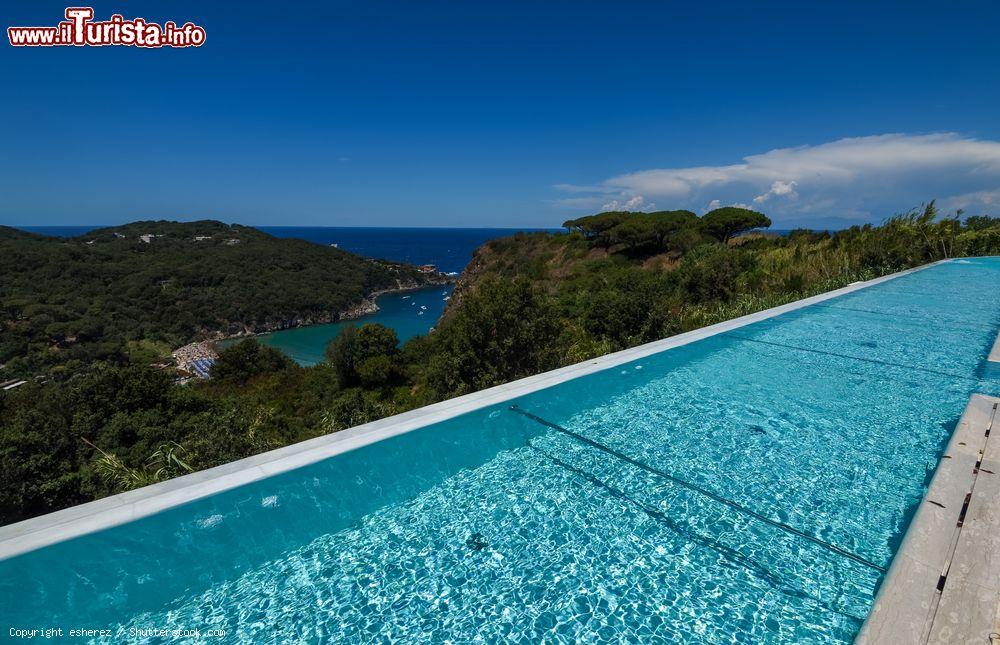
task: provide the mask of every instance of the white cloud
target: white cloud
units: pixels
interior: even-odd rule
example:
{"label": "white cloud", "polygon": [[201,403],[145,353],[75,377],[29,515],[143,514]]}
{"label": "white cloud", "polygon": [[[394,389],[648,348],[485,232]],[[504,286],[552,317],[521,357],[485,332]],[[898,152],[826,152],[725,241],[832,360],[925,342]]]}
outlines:
{"label": "white cloud", "polygon": [[554,200],[549,200],[549,203],[558,208],[582,210],[594,210],[601,209],[602,205],[606,202],[607,197],[593,196],[582,197],[566,198]]}
{"label": "white cloud", "polygon": [[729,202],[724,204],[720,199],[712,199],[702,211],[702,213],[717,209],[724,206],[728,206],[747,209],[750,210],[754,210],[755,206],[740,202]]}
{"label": "white cloud", "polygon": [[637,195],[623,202],[616,199],[606,202],[602,206],[602,211],[629,211],[650,212],[655,210],[655,203],[646,203],[644,196]]}
{"label": "white cloud", "polygon": [[557,184],[552,187],[563,192],[578,193],[613,193],[619,191],[617,189],[606,186],[592,186],[568,184],[564,183],[565,184]]}
{"label": "white cloud", "polygon": [[794,189],[798,182],[793,181],[783,182],[785,181],[775,180],[768,191],[758,196],[754,197],[753,201],[758,204],[766,201],[773,196],[785,196],[796,197],[797,195]]}
{"label": "white cloud", "polygon": [[1000,215],[1000,189],[996,190],[986,190],[967,193],[946,198],[940,202],[940,207],[949,211],[961,209],[970,215],[981,214],[987,214]]}
{"label": "white cloud", "polygon": [[575,207],[557,200],[562,205],[581,208],[586,197],[602,200],[602,204],[625,203],[634,198],[671,202],[665,208],[692,208],[708,203],[752,202],[772,216],[777,226],[820,221],[852,222],[878,220],[938,197],[942,206],[963,201],[986,207],[1000,192],[1000,142],[970,138],[949,132],[923,135],[894,134],[842,139],[818,145],[784,148],[745,157],[740,162],[727,165],[653,169],[618,175],[592,186],[569,184],[556,186],[559,191],[576,193]]}

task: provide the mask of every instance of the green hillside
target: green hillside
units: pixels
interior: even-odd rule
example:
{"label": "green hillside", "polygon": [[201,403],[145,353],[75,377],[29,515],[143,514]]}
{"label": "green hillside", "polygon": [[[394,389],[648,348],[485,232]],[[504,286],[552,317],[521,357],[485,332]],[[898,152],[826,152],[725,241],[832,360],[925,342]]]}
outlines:
{"label": "green hillside", "polygon": [[171,347],[218,334],[266,331],[304,323],[327,322],[374,291],[421,284],[433,279],[410,266],[367,259],[336,249],[299,240],[274,238],[253,228],[210,221],[183,223],[141,222],[97,230],[73,239],[50,238],[0,226],[0,364],[8,364],[2,375],[31,375],[54,365],[125,358],[130,347]]}

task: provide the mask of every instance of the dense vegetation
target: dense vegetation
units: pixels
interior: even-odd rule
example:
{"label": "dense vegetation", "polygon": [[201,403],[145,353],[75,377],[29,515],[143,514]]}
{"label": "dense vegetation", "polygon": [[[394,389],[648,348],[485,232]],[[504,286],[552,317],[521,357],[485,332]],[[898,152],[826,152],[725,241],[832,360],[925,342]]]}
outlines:
{"label": "dense vegetation", "polygon": [[[879,226],[861,226],[834,233],[798,231],[782,237],[743,232],[769,224],[763,215],[731,208],[712,218],[682,211],[645,214],[606,213],[567,222],[570,234],[522,234],[489,242],[477,251],[435,332],[400,346],[392,330],[370,324],[341,334],[327,349],[327,363],[302,369],[277,352],[250,339],[224,351],[209,381],[185,387],[175,386],[169,373],[151,368],[142,360],[93,360],[72,375],[28,384],[0,398],[0,521],[9,522],[248,455],[612,351],[944,257],[1000,253],[1000,218],[940,218],[932,205]],[[164,268],[163,281],[188,273],[187,263]],[[154,327],[161,312],[149,316],[144,335],[168,334]],[[269,317],[267,298],[257,297],[260,316]],[[30,269],[58,273],[66,268],[58,265]],[[23,321],[32,303],[23,302],[19,310]],[[114,319],[94,314],[103,325],[115,325]],[[169,330],[175,323],[165,319],[159,323]]]}
{"label": "dense vegetation", "polygon": [[623,245],[630,251],[645,249],[654,251],[683,250],[698,244],[704,236],[709,236],[720,242],[725,243],[735,236],[759,228],[768,228],[771,224],[771,220],[761,213],[739,207],[722,207],[709,212],[700,218],[692,211],[684,210],[633,213],[625,211],[609,211],[568,221],[563,224],[567,229],[581,233],[586,239],[607,247],[617,244]]}
{"label": "dense vegetation", "polygon": [[216,332],[228,334],[286,327],[300,321],[326,321],[375,291],[403,284],[416,285],[427,278],[413,267],[373,260],[299,240],[278,239],[248,227],[206,221],[197,223],[143,222],[97,230],[78,238],[63,240],[0,227],[0,366],[0,378],[34,374],[57,365],[73,369],[100,359],[125,365],[132,354],[144,362],[169,353],[169,349]]}

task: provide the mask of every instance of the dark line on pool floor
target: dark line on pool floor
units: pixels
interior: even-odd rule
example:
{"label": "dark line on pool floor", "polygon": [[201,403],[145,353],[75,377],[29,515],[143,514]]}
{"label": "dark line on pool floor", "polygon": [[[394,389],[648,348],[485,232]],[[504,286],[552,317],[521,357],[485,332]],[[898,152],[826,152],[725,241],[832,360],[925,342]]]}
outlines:
{"label": "dark line on pool floor", "polygon": [[546,427],[553,429],[625,462],[721,503],[769,525],[812,542],[832,552],[857,562],[882,573],[886,572],[885,568],[865,558],[781,522],[774,520],[697,485],[640,462],[620,452],[573,431],[546,420],[520,408],[516,404],[510,406],[510,410]]}
{"label": "dark line on pool floor", "polygon": [[697,533],[687,526],[676,521],[666,514],[635,499],[623,491],[578,467],[572,465],[536,446],[529,439],[526,443],[527,447],[537,452],[556,465],[577,476],[614,497],[635,506],[653,519],[665,525],[675,533],[690,541],[716,552],[770,584],[783,593],[795,598],[811,600],[827,610],[859,623],[863,622],[863,618],[859,617],[783,580],[776,574],[754,559],[720,543],[717,539],[711,539]]}
{"label": "dark line on pool floor", "polygon": [[940,285],[929,285],[929,288],[934,289],[934,293],[927,291],[918,291],[906,289],[891,288],[903,284],[910,287],[904,282],[898,281],[893,284],[891,280],[877,285],[870,285],[879,287],[880,292],[889,294],[909,296],[914,296],[922,299],[926,299],[930,296],[935,296],[940,295]]}
{"label": "dark line on pool floor", "polygon": [[958,327],[970,330],[987,330],[991,331],[996,329],[996,324],[961,321],[950,319],[933,318],[928,316],[909,314],[892,313],[881,311],[820,303],[814,303],[811,307],[849,311],[877,315],[891,318],[898,322],[909,323],[916,326],[925,325],[932,325],[936,327],[954,328]]}
{"label": "dark line on pool floor", "polygon": [[979,383],[981,379],[943,371],[869,358],[817,349],[798,346],[752,338],[728,332],[724,332],[719,335],[735,339],[794,350],[854,360],[903,369],[931,374],[944,377]]}

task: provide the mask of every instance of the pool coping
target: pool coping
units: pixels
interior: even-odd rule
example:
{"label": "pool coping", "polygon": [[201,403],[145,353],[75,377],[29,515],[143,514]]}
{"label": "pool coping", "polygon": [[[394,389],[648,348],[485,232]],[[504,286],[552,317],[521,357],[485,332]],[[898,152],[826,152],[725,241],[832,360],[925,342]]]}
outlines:
{"label": "pool coping", "polygon": [[563,382],[608,369],[658,353],[902,277],[950,261],[944,259],[870,280],[853,283],[844,287],[593,359],[444,401],[169,480],[0,527],[0,561],[28,552],[155,514],[180,505],[324,460],[331,457],[473,411],[557,385]]}
{"label": "pool coping", "polygon": [[855,640],[855,644],[989,642],[988,635],[995,631],[1000,603],[1000,504],[1000,438],[991,435],[991,430],[1000,430],[1000,398],[973,394],[939,462],[932,480],[879,589],[871,610]]}
{"label": "pool coping", "polygon": [[988,360],[992,362],[1000,362],[1000,332],[998,332],[997,338],[992,348],[988,357]]}

